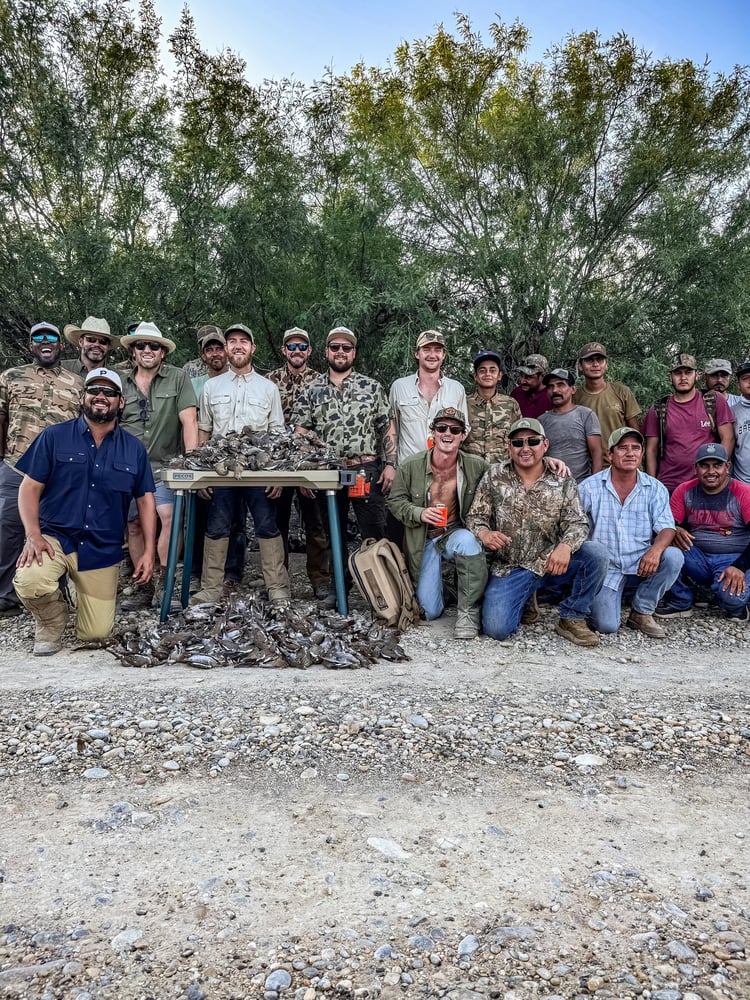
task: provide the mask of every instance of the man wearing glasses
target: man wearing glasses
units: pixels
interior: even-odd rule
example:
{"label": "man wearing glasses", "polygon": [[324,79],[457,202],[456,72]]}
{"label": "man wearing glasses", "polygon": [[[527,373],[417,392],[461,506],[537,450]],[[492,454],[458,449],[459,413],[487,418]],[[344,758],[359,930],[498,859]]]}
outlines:
{"label": "man wearing glasses", "polygon": [[78,358],[62,360],[62,369],[75,373],[84,379],[91,370],[105,366],[108,353],[120,344],[119,338],[111,334],[109,324],[105,319],[88,316],[81,327],[69,324],[64,327],[64,338],[80,352]]}
{"label": "man wearing glasses", "polygon": [[459,450],[466,436],[466,417],[460,408],[448,407],[437,412],[430,426],[433,443],[431,447],[408,459],[398,468],[388,500],[389,510],[404,526],[406,560],[421,605],[428,620],[437,619],[445,607],[441,570],[442,559],[453,562],[456,568],[458,609],[454,631],[455,639],[474,639],[479,631],[482,598],[487,580],[487,561],[481,543],[464,525],[464,518],[471,505],[476,488],[488,466],[484,459]]}
{"label": "man wearing glasses", "polygon": [[485,634],[500,640],[506,639],[518,629],[526,602],[541,585],[571,584],[571,594],[560,603],[560,617],[555,630],[559,635],[580,646],[592,647],[599,645],[599,637],[586,624],[594,599],[603,585],[608,566],[608,552],[601,544],[588,541],[589,523],[580,501],[575,481],[570,475],[560,480],[550,471],[545,459],[548,443],[541,424],[537,419],[525,418],[512,425],[509,431],[509,461],[491,466],[477,488],[474,501],[466,519],[467,526],[492,555],[489,581],[485,592],[482,619]]}
{"label": "man wearing glasses", "polygon": [[51,323],[41,322],[32,327],[30,333],[30,349],[32,363],[9,369],[0,374],[0,460],[0,502],[0,619],[21,614],[22,608],[12,584],[16,563],[24,544],[24,531],[18,508],[18,493],[22,478],[15,468],[18,461],[36,438],[47,426],[71,419],[79,413],[82,379],[77,375],[62,369],[60,363],[62,346],[59,329]]}
{"label": "man wearing glasses", "polygon": [[[122,427],[140,440],[146,448],[156,484],[156,508],[160,529],[157,546],[158,561],[153,581],[142,581],[132,597],[122,602],[122,610],[136,610],[149,607],[161,600],[154,587],[162,587],[167,557],[174,502],[174,493],[161,482],[160,472],[176,454],[198,448],[196,398],[189,377],[184,371],[165,362],[165,358],[176,350],[174,342],[163,336],[157,326],[150,322],[141,322],[133,332],[122,338],[121,345],[129,351],[132,367],[122,375],[124,404],[120,420]],[[145,553],[146,539],[136,505],[132,503],[128,525],[128,545],[133,564],[137,565]]]}
{"label": "man wearing glasses", "polygon": [[[296,494],[305,534],[306,562],[307,573],[316,599],[325,600],[328,596],[329,562],[326,537],[319,508],[314,497],[307,496],[298,488],[284,488],[274,504],[277,525],[282,536],[288,566],[288,541],[292,504]],[[285,359],[285,365],[268,373],[267,378],[277,385],[280,393],[285,424],[291,426],[294,404],[304,389],[319,377],[319,373],[310,368],[308,363],[311,351],[310,339],[307,331],[295,326],[284,333],[282,341],[282,353]]]}
{"label": "man wearing glasses", "polygon": [[153,479],[146,450],[141,442],[117,426],[123,403],[121,378],[116,372],[101,367],[88,374],[80,397],[81,416],[46,428],[18,461],[17,468],[24,475],[19,494],[19,507],[26,535],[15,578],[16,591],[36,622],[33,655],[46,656],[60,651],[69,611],[59,588],[60,578],[67,572],[77,587],[76,637],[85,643],[106,640],[113,627],[122,544],[130,503],[136,502],[145,538],[144,551],[135,567],[135,581],[146,582],[153,572],[156,522]]}
{"label": "man wearing glasses", "polygon": [[[338,453],[344,466],[355,471],[363,470],[365,478],[365,496],[352,498],[346,489],[338,490],[336,498],[338,509],[342,552],[346,555],[349,502],[351,502],[362,538],[383,538],[385,528],[385,496],[391,488],[397,465],[397,438],[395,424],[384,389],[378,382],[354,371],[357,337],[350,329],[342,326],[329,331],[326,343],[327,374],[314,381],[300,396],[293,409],[292,419],[299,433],[314,432]],[[332,584],[327,602],[331,607],[335,606],[335,589]],[[349,590],[352,582],[346,569],[346,585]],[[327,513],[324,506],[321,510],[327,524]]]}

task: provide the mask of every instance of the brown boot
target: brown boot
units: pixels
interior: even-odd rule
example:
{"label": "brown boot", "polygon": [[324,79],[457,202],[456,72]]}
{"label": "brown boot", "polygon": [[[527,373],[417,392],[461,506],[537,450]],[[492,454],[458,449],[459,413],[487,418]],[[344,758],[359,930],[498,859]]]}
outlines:
{"label": "brown boot", "polygon": [[268,592],[270,603],[278,607],[282,607],[290,604],[290,592],[288,572],[284,564],[284,545],[281,536],[269,539],[259,538],[258,540],[262,574]]}
{"label": "brown boot", "polygon": [[524,608],[520,623],[522,625],[528,625],[535,624],[539,618],[539,611],[536,593],[535,591],[528,600]]}
{"label": "brown boot", "polygon": [[36,598],[22,598],[22,602],[34,618],[36,624],[33,651],[34,656],[45,656],[54,654],[62,648],[62,639],[68,619],[68,608],[58,588],[54,593]]}
{"label": "brown boot", "polygon": [[220,602],[224,580],[224,570],[229,544],[229,538],[212,539],[206,536],[204,543],[204,554],[201,581],[201,589],[190,597],[190,605],[210,602],[215,603]]}
{"label": "brown boot", "polygon": [[592,631],[588,626],[584,620],[562,619],[561,617],[555,627],[556,633],[577,645],[584,647],[594,647],[599,645],[600,641],[599,637],[596,632]]}
{"label": "brown boot", "polygon": [[637,630],[650,637],[655,638],[666,638],[667,634],[666,630],[657,623],[652,615],[640,613],[632,609],[626,623],[628,627]]}

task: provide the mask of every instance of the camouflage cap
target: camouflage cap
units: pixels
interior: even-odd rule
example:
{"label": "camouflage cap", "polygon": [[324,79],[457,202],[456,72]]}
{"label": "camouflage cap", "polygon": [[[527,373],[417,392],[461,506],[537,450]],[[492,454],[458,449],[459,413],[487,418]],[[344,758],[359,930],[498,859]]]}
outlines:
{"label": "camouflage cap", "polygon": [[703,370],[705,374],[715,374],[721,372],[725,372],[730,375],[732,375],[733,367],[730,361],[726,359],[716,358],[711,358],[704,363]]}
{"label": "camouflage cap", "polygon": [[466,417],[462,411],[454,407],[446,407],[438,410],[429,427],[433,430],[437,423],[443,420],[451,420],[459,423],[465,432],[466,426]]}
{"label": "camouflage cap", "polygon": [[583,346],[579,351],[578,356],[578,360],[583,360],[597,355],[601,355],[607,358],[607,351],[603,344],[596,342],[590,342]]}
{"label": "camouflage cap", "polygon": [[523,360],[522,364],[518,366],[517,371],[523,374],[529,375],[542,374],[546,373],[549,369],[549,365],[545,356],[538,354],[533,354],[528,356]]}
{"label": "camouflage cap", "polygon": [[543,426],[539,421],[533,418],[524,418],[512,424],[507,435],[510,437],[515,433],[522,430],[527,430],[546,438],[546,435]]}
{"label": "camouflage cap", "polygon": [[219,327],[214,325],[205,325],[198,329],[197,333],[198,341],[198,345],[201,352],[205,349],[208,344],[213,343],[217,343],[222,346],[226,346],[226,340],[223,333]]}
{"label": "camouflage cap", "polygon": [[631,427],[624,426],[616,429],[610,434],[608,441],[608,450],[610,451],[626,436],[631,435],[637,438],[643,447],[645,441],[643,435],[637,430]]}
{"label": "camouflage cap", "polygon": [[685,353],[676,353],[670,360],[670,372],[674,372],[677,368],[685,368],[697,371],[698,367],[695,356]]}

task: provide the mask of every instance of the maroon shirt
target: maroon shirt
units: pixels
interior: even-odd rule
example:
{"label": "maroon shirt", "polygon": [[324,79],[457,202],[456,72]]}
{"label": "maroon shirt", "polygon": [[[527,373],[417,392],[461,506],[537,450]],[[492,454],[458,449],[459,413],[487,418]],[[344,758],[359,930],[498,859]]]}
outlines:
{"label": "maroon shirt", "polygon": [[518,402],[523,417],[537,419],[544,413],[551,409],[551,402],[546,387],[541,387],[537,392],[530,394],[526,393],[520,386],[514,389],[511,393],[511,397]]}

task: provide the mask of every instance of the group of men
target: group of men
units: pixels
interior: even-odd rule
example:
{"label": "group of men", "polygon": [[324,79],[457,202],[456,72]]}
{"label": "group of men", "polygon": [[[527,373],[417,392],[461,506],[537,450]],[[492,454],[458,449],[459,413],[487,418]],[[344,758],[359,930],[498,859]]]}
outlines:
{"label": "group of men", "polygon": [[[731,477],[730,458],[738,425],[735,473],[750,435],[750,362],[737,369],[741,395],[726,401],[731,364],[714,359],[706,367],[707,392],[698,392],[696,359],[680,353],[671,363],[672,394],[651,407],[640,429],[640,408],[628,387],[606,379],[608,355],[602,343],[589,343],[579,352],[580,388],[574,370],[550,367],[542,355],[527,356],[517,370],[518,386],[509,397],[502,392],[503,362],[499,352],[483,350],[473,359],[475,390],[468,398],[462,384],[443,375],[447,349],[443,334],[427,329],[415,341],[416,373],[394,381],[388,395],[379,382],[356,371],[357,335],[347,327],[334,327],[326,337],[324,374],[310,368],[311,337],[296,326],[282,336],[283,366],[263,377],[253,366],[256,339],[244,323],[198,329],[199,358],[180,369],[165,361],[176,347],[151,321],[135,324],[118,340],[104,319],[91,318],[64,331],[79,357],[61,364],[62,337],[54,325],[40,322],[30,331],[32,363],[0,374],[0,435],[5,460],[0,469],[0,616],[18,613],[21,602],[36,618],[35,654],[59,650],[68,611],[58,581],[68,573],[78,592],[77,638],[85,641],[105,639],[112,627],[124,533],[134,567],[134,607],[153,603],[165,566],[174,500],[159,474],[172,457],[231,431],[293,429],[315,434],[337,453],[341,466],[364,473],[365,489],[337,491],[342,552],[351,505],[363,538],[389,537],[403,547],[427,619],[444,611],[441,562],[454,562],[457,586],[456,638],[506,637],[538,615],[534,594],[547,585],[562,595],[557,632],[578,645],[595,646],[600,633],[618,629],[623,593],[632,592],[628,625],[656,638],[666,634],[656,618],[690,613],[694,582],[710,585],[729,617],[747,618],[750,535],[750,487]],[[273,605],[289,602],[288,534],[295,491],[305,531],[308,574],[315,598],[332,607],[327,507],[309,492],[232,486],[205,494],[201,587],[192,599],[217,601],[231,593],[243,575],[246,514],[253,518],[266,590]],[[121,345],[129,360],[111,366],[108,354]]]}

